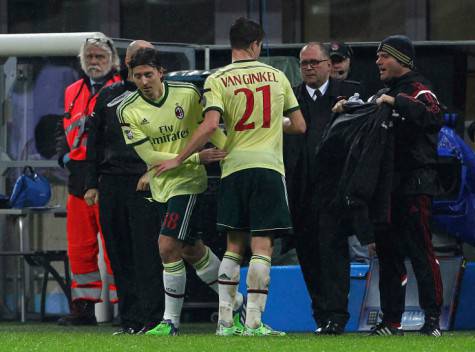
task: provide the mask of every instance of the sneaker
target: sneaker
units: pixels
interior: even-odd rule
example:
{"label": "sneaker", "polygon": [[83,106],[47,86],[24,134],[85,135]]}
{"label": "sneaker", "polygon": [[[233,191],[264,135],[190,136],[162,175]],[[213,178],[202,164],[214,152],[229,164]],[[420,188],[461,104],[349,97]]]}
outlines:
{"label": "sneaker", "polygon": [[135,334],[139,335],[143,335],[147,332],[151,330],[159,324],[160,323],[154,322],[149,322],[151,323],[147,323]]}
{"label": "sneaker", "polygon": [[422,328],[419,330],[420,334],[429,336],[440,337],[442,336],[442,332],[439,325],[439,319],[437,318],[428,318]]}
{"label": "sneaker", "polygon": [[285,336],[286,334],[285,332],[273,330],[272,328],[265,324],[261,323],[259,327],[254,329],[247,327],[245,327],[245,329],[243,333],[244,336]]}
{"label": "sneaker", "polygon": [[370,330],[369,336],[403,336],[404,334],[402,328],[396,328],[385,322],[380,322]]}
{"label": "sneaker", "polygon": [[223,324],[219,322],[218,323],[216,334],[218,336],[239,336],[243,334],[243,330],[241,327],[234,325],[236,324],[231,325],[233,326],[227,327]]}
{"label": "sneaker", "polygon": [[62,317],[57,321],[58,325],[66,326],[89,325],[97,325],[97,322],[94,311],[94,306],[95,302],[79,299],[72,302],[70,309],[70,314]]}
{"label": "sneaker", "polygon": [[317,329],[315,332],[316,335],[339,335],[343,334],[344,330],[344,327],[340,324],[336,322],[332,321],[328,321],[323,327]]}
{"label": "sneaker", "polygon": [[112,335],[114,336],[121,335],[133,335],[138,334],[139,330],[129,327],[123,327],[113,333]]}
{"label": "sneaker", "polygon": [[246,296],[243,296],[243,301],[239,309],[233,312],[233,323],[235,327],[240,328],[243,332],[244,328],[246,315],[247,299]]}
{"label": "sneaker", "polygon": [[152,329],[147,331],[144,335],[165,336],[174,336],[178,335],[178,330],[171,321],[172,320],[163,320],[162,322]]}

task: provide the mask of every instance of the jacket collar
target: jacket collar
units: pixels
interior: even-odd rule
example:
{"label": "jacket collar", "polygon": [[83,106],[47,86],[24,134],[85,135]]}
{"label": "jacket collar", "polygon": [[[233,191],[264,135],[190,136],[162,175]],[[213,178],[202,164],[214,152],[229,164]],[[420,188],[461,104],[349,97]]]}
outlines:
{"label": "jacket collar", "polygon": [[[89,90],[91,89],[91,85],[90,81],[91,81],[90,77],[83,71],[81,71],[81,77],[84,81]],[[113,76],[117,74],[117,73],[116,69],[113,68],[104,78],[102,82],[105,83],[111,79],[113,78]]]}

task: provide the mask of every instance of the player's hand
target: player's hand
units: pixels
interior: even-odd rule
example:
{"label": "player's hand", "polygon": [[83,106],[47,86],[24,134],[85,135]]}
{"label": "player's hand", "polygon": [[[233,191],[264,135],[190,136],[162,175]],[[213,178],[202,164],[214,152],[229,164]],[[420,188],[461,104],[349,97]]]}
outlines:
{"label": "player's hand", "polygon": [[94,188],[90,188],[92,189],[88,189],[84,195],[84,199],[89,207],[95,204],[98,204],[99,198],[99,193],[98,189]]}
{"label": "player's hand", "polygon": [[333,105],[332,112],[336,113],[340,113],[344,112],[344,104],[348,101],[345,99],[340,99],[334,106]]}
{"label": "player's hand", "polygon": [[172,159],[170,159],[162,162],[159,164],[152,167],[155,171],[154,172],[154,176],[158,177],[159,176],[163,173],[169,170],[176,168],[181,165],[181,162],[176,158]]}
{"label": "player's hand", "polygon": [[136,191],[146,191],[150,190],[150,180],[148,172],[143,175],[140,178],[138,182],[136,187]]}
{"label": "player's hand", "polygon": [[207,148],[209,149],[204,149],[199,152],[200,163],[203,164],[209,164],[209,163],[218,161],[222,160],[226,157],[227,153],[223,150],[215,148]]}
{"label": "player's hand", "polygon": [[376,99],[376,103],[379,105],[386,103],[392,106],[394,106],[395,102],[395,98],[390,96],[386,94],[384,94],[382,95]]}

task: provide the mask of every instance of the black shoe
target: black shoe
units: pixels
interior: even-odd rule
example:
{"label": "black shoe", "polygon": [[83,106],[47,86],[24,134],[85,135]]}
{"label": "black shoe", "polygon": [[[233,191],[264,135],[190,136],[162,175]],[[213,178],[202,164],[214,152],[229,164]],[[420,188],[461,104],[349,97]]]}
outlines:
{"label": "black shoe", "polygon": [[94,311],[94,306],[95,302],[90,301],[86,300],[76,300],[72,302],[70,310],[70,314],[62,317],[57,321],[58,325],[66,326],[79,325],[97,325],[97,322]]}
{"label": "black shoe", "polygon": [[344,330],[344,326],[336,322],[332,321],[328,321],[323,327],[319,327],[315,332],[316,335],[339,335],[343,334]]}
{"label": "black shoe", "polygon": [[428,318],[422,328],[419,330],[420,334],[429,336],[440,337],[442,336],[442,332],[439,325],[439,319],[438,317],[436,318]]}
{"label": "black shoe", "polygon": [[133,335],[138,334],[140,330],[139,329],[135,329],[130,327],[123,327],[113,333],[112,335],[114,336],[119,335]]}
{"label": "black shoe", "polygon": [[403,330],[400,328],[396,328],[385,322],[380,322],[370,330],[369,336],[403,336],[404,334]]}

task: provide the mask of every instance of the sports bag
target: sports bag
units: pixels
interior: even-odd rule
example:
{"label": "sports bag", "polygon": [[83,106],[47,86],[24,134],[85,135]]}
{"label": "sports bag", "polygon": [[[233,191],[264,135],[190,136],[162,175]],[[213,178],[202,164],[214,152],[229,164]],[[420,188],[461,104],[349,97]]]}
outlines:
{"label": "sports bag", "polygon": [[22,175],[19,176],[15,183],[9,202],[12,208],[39,207],[45,206],[49,201],[51,197],[51,188],[49,182],[45,177],[40,175],[30,166],[25,166]]}

